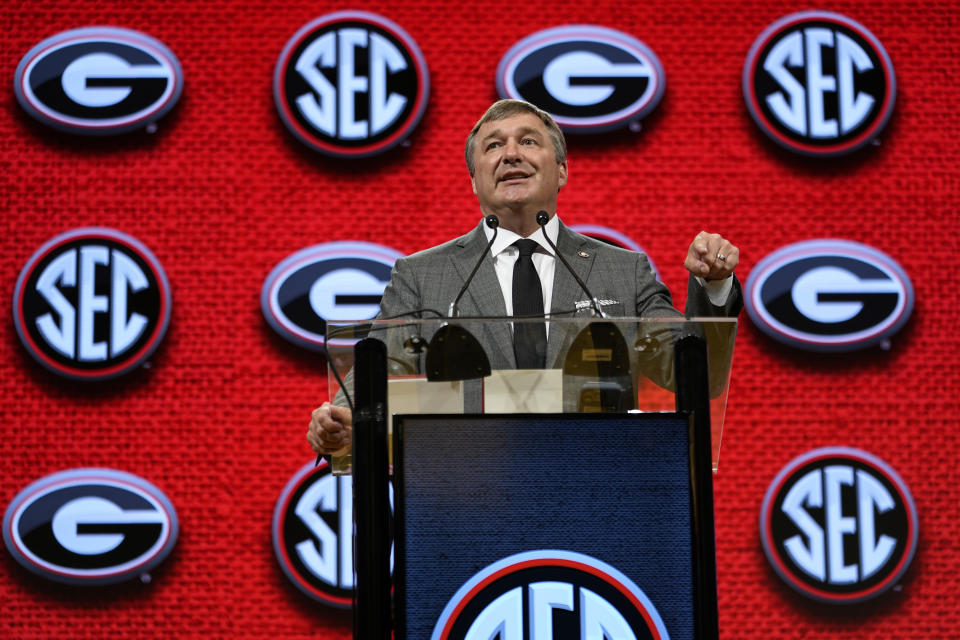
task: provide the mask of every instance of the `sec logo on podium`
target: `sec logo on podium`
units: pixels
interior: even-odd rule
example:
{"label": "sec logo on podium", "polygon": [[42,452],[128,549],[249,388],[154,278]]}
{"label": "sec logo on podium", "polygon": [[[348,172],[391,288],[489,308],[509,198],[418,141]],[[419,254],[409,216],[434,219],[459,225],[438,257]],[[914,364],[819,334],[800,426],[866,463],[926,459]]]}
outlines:
{"label": "sec logo on podium", "polygon": [[560,550],[540,550],[515,554],[490,565],[476,574],[459,589],[446,606],[434,629],[431,640],[485,640],[496,637],[506,640],[538,640],[542,638],[555,638],[562,628],[566,633],[563,637],[585,640],[607,638],[630,640],[668,640],[667,630],[654,605],[639,587],[617,569],[595,558],[578,553]]}

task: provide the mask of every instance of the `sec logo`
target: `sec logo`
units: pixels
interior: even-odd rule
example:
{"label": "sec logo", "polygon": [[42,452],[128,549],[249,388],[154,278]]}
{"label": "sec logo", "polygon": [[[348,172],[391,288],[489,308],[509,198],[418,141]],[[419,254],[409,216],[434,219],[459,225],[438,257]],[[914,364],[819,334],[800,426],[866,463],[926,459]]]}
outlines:
{"label": "sec logo", "polygon": [[660,616],[650,600],[637,585],[613,567],[594,558],[579,553],[557,550],[538,550],[509,556],[483,569],[462,586],[447,604],[434,628],[431,640],[485,640],[496,637],[506,640],[536,640],[561,636],[572,640],[589,640],[611,638],[628,640],[667,639],[669,635]]}
{"label": "sec logo", "polygon": [[132,474],[109,469],[86,468],[59,472],[38,480],[19,493],[9,505],[3,520],[3,533],[5,545],[16,561],[29,570],[47,579],[68,584],[99,585],[121,582],[147,573],[169,555],[177,539],[179,528],[176,512],[167,497],[154,485]]}
{"label": "sec logo", "polygon": [[171,110],[178,100],[183,88],[183,73],[177,57],[164,44],[145,34],[129,29],[96,26],[66,31],[45,40],[32,49],[22,58],[15,72],[14,85],[16,96],[21,105],[32,117],[49,126],[73,133],[102,135],[123,133],[150,125]]}
{"label": "sec logo", "polygon": [[338,157],[366,157],[383,152],[403,142],[418,124],[425,110],[429,94],[429,74],[424,57],[413,39],[398,25],[379,15],[358,11],[344,11],[325,15],[305,25],[286,44],[276,64],[273,83],[275,103],[282,121],[300,141],[319,152]]}
{"label": "sec logo", "polygon": [[749,275],[745,289],[745,305],[751,319],[758,328],[777,340],[789,345],[816,351],[849,351],[866,347],[885,340],[898,331],[907,321],[913,308],[914,294],[912,283],[902,268],[888,256],[866,245],[847,241],[827,239],[802,242],[786,246],[763,259]]}
{"label": "sec logo", "polygon": [[[281,568],[290,581],[302,592],[313,599],[334,607],[346,609],[352,607],[354,584],[353,546],[352,476],[333,476],[326,460],[322,460],[318,466],[311,462],[301,468],[287,484],[276,504],[273,517],[272,532],[274,551]],[[392,506],[393,490],[391,484],[390,498]]]}
{"label": "sec logo", "polygon": [[659,59],[645,44],[625,33],[604,27],[584,25],[572,25],[544,30],[531,35],[514,45],[501,59],[496,74],[496,84],[501,97],[528,101],[550,113],[560,127],[569,132],[599,132],[619,128],[641,119],[657,106],[665,90],[665,75]]}
{"label": "sec logo", "polygon": [[806,11],[786,16],[768,27],[755,41],[749,52],[744,66],[742,82],[744,95],[750,114],[763,132],[780,145],[798,153],[815,156],[834,156],[849,153],[864,146],[876,138],[891,116],[896,92],[896,84],[892,62],[879,40],[862,25],[842,15],[823,11]]}
{"label": "sec logo", "polygon": [[102,380],[122,375],[138,367],[154,352],[166,333],[171,313],[170,287],[162,267],[150,250],[133,237],[113,229],[92,227],[76,229],[53,238],[34,253],[22,270],[15,286],[13,310],[16,330],[27,351],[42,365],[56,374],[80,380]]}
{"label": "sec logo", "polygon": [[278,264],[265,279],[261,294],[261,309],[268,324],[284,338],[300,346],[313,350],[323,350],[325,342],[326,322],[332,320],[363,320],[372,318],[379,312],[379,303],[387,283],[394,263],[402,254],[388,247],[364,242],[331,242],[310,247],[293,254]]}
{"label": "sec logo", "polygon": [[787,464],[774,479],[764,497],[760,518],[761,538],[765,554],[778,575],[790,586],[803,595],[822,602],[844,604],[861,602],[876,597],[898,583],[909,567],[917,547],[918,523],[916,508],[907,486],[891,467],[875,456],[854,448],[828,447],[808,452]]}

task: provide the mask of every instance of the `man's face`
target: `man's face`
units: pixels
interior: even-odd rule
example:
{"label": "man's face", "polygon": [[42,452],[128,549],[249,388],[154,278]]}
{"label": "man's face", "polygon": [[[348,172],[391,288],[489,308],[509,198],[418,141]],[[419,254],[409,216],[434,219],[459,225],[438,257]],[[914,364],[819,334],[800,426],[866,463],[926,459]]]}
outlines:
{"label": "man's face", "polygon": [[535,212],[542,209],[552,214],[556,209],[557,193],[567,180],[567,163],[557,164],[554,148],[545,124],[533,113],[522,113],[500,120],[487,122],[479,129],[474,150],[475,170],[470,182],[484,213],[496,213],[505,209]]}

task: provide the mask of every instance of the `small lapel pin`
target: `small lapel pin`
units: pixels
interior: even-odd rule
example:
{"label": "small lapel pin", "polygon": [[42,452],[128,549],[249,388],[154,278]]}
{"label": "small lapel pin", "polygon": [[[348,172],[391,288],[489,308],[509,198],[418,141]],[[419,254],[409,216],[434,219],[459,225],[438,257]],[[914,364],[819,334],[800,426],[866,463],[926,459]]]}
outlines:
{"label": "small lapel pin", "polygon": [[582,250],[579,250],[577,253],[578,256],[582,258],[589,258],[590,254],[589,253]]}

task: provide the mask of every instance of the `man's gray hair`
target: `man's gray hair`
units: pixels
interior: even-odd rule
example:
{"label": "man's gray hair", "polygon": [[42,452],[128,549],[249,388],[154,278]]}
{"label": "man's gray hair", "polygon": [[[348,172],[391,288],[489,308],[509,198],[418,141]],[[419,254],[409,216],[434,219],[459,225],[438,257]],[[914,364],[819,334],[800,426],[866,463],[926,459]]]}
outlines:
{"label": "man's gray hair", "polygon": [[566,163],[566,144],[564,135],[552,117],[548,113],[528,102],[512,99],[504,99],[496,102],[489,107],[467,136],[465,148],[465,159],[469,173],[472,177],[475,171],[474,154],[477,134],[482,125],[488,122],[502,120],[518,114],[529,113],[537,116],[545,125],[554,148],[557,164]]}

